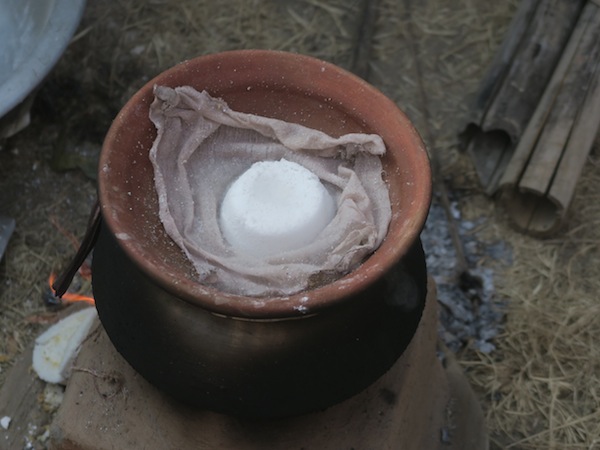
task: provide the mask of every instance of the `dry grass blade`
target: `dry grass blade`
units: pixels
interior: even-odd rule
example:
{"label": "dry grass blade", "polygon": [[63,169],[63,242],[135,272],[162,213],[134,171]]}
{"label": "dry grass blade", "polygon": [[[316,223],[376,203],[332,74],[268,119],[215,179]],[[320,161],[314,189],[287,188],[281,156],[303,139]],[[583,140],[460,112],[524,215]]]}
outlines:
{"label": "dry grass blade", "polygon": [[[499,294],[511,299],[505,332],[495,340],[499,350],[489,355],[466,350],[459,358],[484,406],[493,449],[600,449],[600,280],[600,145],[593,151],[579,183],[564,234],[549,241],[536,241],[512,232],[503,218],[493,213],[492,201],[482,196],[471,166],[459,151],[457,134],[464,126],[472,99],[498,46],[518,1],[498,2],[463,0],[453,3],[438,1],[414,2],[410,18],[398,0],[380,0],[369,67],[371,82],[399,104],[420,131],[429,130],[428,144],[435,142],[442,177],[461,193],[459,204],[465,217],[490,217],[482,233],[491,240],[504,239],[514,248],[514,265],[498,275]],[[95,194],[94,185],[77,174],[58,174],[46,167],[52,147],[63,127],[83,117],[94,134],[86,137],[100,144],[112,118],[137,89],[162,70],[197,55],[240,48],[267,48],[306,53],[350,69],[354,57],[355,33],[360,24],[361,1],[324,0],[180,1],[88,1],[80,31],[48,81],[60,87],[51,97],[56,111],[65,111],[60,119],[35,117],[34,123],[0,152],[0,195],[0,211],[16,218],[18,223],[0,270],[0,383],[13,357],[41,329],[39,324],[28,323],[25,318],[44,310],[40,297],[50,271],[65,263],[72,254],[72,243],[52,226],[49,215],[58,217],[62,226],[79,237],[83,232]],[[419,49],[414,56],[406,39],[409,20]],[[419,85],[427,98],[428,114],[424,114]],[[417,57],[421,76],[414,75]],[[63,98],[73,96],[70,105]]]}

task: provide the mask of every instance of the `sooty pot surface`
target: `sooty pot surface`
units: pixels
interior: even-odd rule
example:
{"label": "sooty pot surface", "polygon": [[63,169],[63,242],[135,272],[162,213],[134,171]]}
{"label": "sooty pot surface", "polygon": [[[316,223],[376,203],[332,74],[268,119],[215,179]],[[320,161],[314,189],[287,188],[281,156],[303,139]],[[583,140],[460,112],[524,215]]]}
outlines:
{"label": "sooty pot surface", "polygon": [[401,263],[369,290],[370,302],[361,301],[361,294],[318,314],[280,320],[241,319],[216,314],[182,300],[165,291],[139,270],[126,256],[110,233],[103,228],[94,257],[95,264],[103,269],[94,271],[95,294],[103,299],[97,306],[104,327],[117,348],[130,364],[154,385],[187,403],[223,413],[255,417],[276,417],[292,415],[320,409],[343,400],[365,388],[391,367],[406,347],[417,328],[424,303],[424,259],[418,242]]}

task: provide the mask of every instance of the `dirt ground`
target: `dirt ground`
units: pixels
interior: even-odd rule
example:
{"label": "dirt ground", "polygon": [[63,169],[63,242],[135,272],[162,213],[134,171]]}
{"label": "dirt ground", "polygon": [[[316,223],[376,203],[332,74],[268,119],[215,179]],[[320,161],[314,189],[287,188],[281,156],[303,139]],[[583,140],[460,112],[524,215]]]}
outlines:
{"label": "dirt ground", "polygon": [[[492,449],[600,449],[600,322],[597,274],[600,267],[600,205],[597,186],[600,181],[600,150],[596,144],[582,174],[568,221],[557,236],[543,241],[517,234],[491,199],[481,192],[468,158],[458,150],[458,135],[467,121],[470,104],[516,8],[517,0],[494,2],[479,0],[380,0],[368,68],[368,80],[400,105],[413,121],[441,169],[441,177],[456,201],[462,217],[481,219],[475,232],[482,244],[501,239],[513,249],[513,264],[506,268],[487,258],[476,263],[495,270],[496,296],[508,299],[504,332],[495,339],[496,350],[483,354],[467,344],[457,355],[484,408]],[[239,48],[268,48],[309,54],[353,70],[365,2],[333,0],[172,1],[166,0],[108,2],[89,0],[81,25],[64,56],[39,91],[32,112],[32,125],[0,145],[0,214],[16,218],[17,226],[0,267],[0,384],[15,359],[52,318],[52,309],[43,302],[49,274],[65,267],[85,229],[88,215],[95,198],[95,165],[105,133],[118,110],[137,89],[155,75],[178,62],[203,54]],[[72,289],[90,293],[90,282],[78,277]]]}

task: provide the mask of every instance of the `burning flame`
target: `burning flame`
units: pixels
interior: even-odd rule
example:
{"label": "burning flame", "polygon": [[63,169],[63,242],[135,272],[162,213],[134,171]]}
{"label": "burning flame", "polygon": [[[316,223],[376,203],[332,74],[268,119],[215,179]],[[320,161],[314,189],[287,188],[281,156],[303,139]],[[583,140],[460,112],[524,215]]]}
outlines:
{"label": "burning flame", "polygon": [[[85,302],[91,305],[95,305],[95,301],[93,297],[83,295],[79,294],[66,292],[61,298],[62,301],[68,303],[81,302]],[[56,274],[53,272],[51,272],[48,281],[51,291],[53,295],[55,294],[54,289],[53,291],[52,286],[56,278]]]}

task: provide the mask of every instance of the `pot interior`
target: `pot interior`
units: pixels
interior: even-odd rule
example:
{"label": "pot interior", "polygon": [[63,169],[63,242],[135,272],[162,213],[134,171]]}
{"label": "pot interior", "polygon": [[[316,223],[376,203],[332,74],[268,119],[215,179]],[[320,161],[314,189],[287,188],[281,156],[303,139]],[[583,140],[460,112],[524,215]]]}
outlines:
{"label": "pot interior", "polygon": [[[395,104],[366,82],[333,65],[310,57],[275,51],[246,50],[214,54],[187,61],[157,76],[133,96],[116,118],[105,140],[99,165],[99,188],[103,219],[127,255],[151,278],[166,290],[183,299],[222,314],[251,318],[267,318],[297,316],[300,303],[314,312],[343,300],[349,293],[363,290],[400,260],[418,237],[427,215],[431,192],[431,178],[427,153],[420,138],[408,119]],[[288,297],[284,303],[280,298],[250,298],[220,292],[196,282],[197,274],[179,247],[166,235],[158,214],[158,201],[154,186],[153,170],[148,154],[157,133],[148,116],[149,107],[153,100],[153,86],[158,84],[173,87],[188,85],[225,100],[232,109],[297,123],[323,131],[333,136],[354,132],[374,133],[382,136],[388,151],[382,159],[392,207],[392,221],[385,240],[378,250],[355,271],[328,285]]]}

